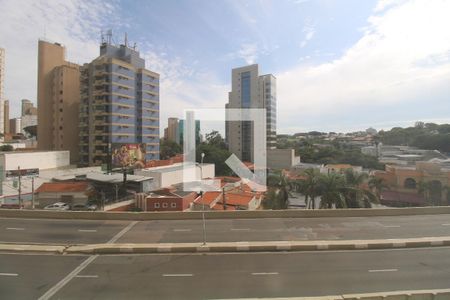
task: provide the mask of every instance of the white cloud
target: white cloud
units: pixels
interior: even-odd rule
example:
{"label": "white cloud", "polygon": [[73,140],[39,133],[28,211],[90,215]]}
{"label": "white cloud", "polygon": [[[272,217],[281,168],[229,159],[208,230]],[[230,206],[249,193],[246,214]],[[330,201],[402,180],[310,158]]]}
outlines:
{"label": "white cloud", "polygon": [[237,54],[238,54],[238,57],[244,59],[247,64],[254,64],[256,61],[258,57],[258,48],[257,44],[253,43],[246,43],[242,44],[240,49]]}
{"label": "white cloud", "polygon": [[1,4],[0,17],[2,24],[0,28],[0,46],[6,48],[5,98],[10,99],[11,115],[19,115],[19,99],[26,98],[36,101],[37,73],[37,53],[38,39],[44,37],[48,40],[61,43],[66,46],[66,58],[70,61],[77,63],[88,62],[98,55],[98,43],[101,29],[108,19],[114,21],[114,6],[108,3],[77,0],[27,1],[3,0]]}
{"label": "white cloud", "polygon": [[308,42],[312,39],[315,33],[315,27],[310,18],[306,19],[302,32],[304,33],[304,37],[300,43],[300,48],[301,48],[305,47]]}
{"label": "white cloud", "polygon": [[[397,102],[399,109],[414,110],[408,104],[411,100],[423,99],[424,103],[431,104],[430,93],[449,96],[450,68],[450,19],[448,15],[450,8],[450,1],[440,0],[413,0],[389,7],[381,13],[370,17],[362,37],[339,58],[330,62],[314,65],[302,64],[290,70],[278,74],[279,128],[288,127],[294,124],[302,125],[302,119],[314,119],[319,123],[327,123],[327,116],[339,114],[343,120],[351,119],[352,108],[363,106],[390,105]],[[435,118],[440,118],[438,111]]]}

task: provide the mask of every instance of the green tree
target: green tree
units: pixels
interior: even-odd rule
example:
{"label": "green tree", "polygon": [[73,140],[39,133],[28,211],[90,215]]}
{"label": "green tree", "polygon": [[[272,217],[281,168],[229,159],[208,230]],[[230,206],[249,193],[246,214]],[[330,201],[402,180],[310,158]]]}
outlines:
{"label": "green tree", "polygon": [[348,169],[345,173],[346,191],[345,195],[347,206],[350,208],[362,208],[360,207],[370,208],[372,203],[379,203],[379,201],[375,194],[372,191],[364,189],[362,186],[366,181],[368,179],[368,175],[366,173],[362,173],[354,172],[353,169]]}
{"label": "green tree", "polygon": [[310,168],[303,172],[304,179],[300,180],[296,183],[297,191],[301,193],[305,196],[305,203],[307,208],[315,209],[315,200],[320,194],[320,174],[318,170]]}
{"label": "green tree", "polygon": [[0,146],[0,151],[9,152],[9,151],[13,151],[14,149],[12,145],[9,145],[8,144]]}
{"label": "green tree", "polygon": [[276,175],[272,175],[268,176],[267,180],[267,184],[270,189],[275,190],[276,194],[275,205],[277,210],[278,209],[287,209],[289,204],[289,197],[290,183],[288,179],[280,173]]}
{"label": "green tree", "polygon": [[384,189],[388,187],[387,186],[383,178],[376,177],[374,176],[370,176],[369,178],[368,185],[371,190],[376,196],[378,199],[379,201],[381,198],[381,194]]}
{"label": "green tree", "polygon": [[180,145],[173,141],[169,140],[161,139],[160,144],[160,159],[165,160],[163,159],[168,159],[178,154],[182,153],[182,148]]}
{"label": "green tree", "polygon": [[345,196],[345,180],[343,176],[339,174],[333,173],[325,174],[319,177],[319,191],[321,198],[320,204],[320,208],[325,208],[330,209],[334,207],[339,208],[343,208],[347,207]]}

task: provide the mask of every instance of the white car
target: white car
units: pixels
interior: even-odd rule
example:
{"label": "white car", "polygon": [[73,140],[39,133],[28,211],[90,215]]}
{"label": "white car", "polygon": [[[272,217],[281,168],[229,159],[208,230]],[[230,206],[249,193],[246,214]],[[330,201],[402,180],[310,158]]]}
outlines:
{"label": "white car", "polygon": [[70,208],[70,206],[66,203],[61,202],[57,202],[52,204],[50,204],[43,208],[46,210],[69,210]]}

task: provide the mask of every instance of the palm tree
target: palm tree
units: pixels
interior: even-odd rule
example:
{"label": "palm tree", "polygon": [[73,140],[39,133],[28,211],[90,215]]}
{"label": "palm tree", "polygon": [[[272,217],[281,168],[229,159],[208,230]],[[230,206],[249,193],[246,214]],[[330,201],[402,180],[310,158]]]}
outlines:
{"label": "palm tree", "polygon": [[311,168],[304,171],[305,178],[299,182],[299,191],[305,195],[305,200],[307,208],[312,207],[310,208],[315,209],[315,201],[316,197],[320,195],[320,181],[319,183],[320,174],[318,170]]}
{"label": "palm tree", "polygon": [[372,203],[379,203],[379,200],[373,192],[369,190],[362,188],[362,186],[366,181],[368,179],[368,175],[365,173],[358,173],[353,171],[353,169],[347,169],[345,173],[346,189],[345,195],[347,206],[351,208],[362,208],[360,207],[370,208]]}
{"label": "palm tree", "polygon": [[369,177],[368,185],[371,190],[376,196],[380,201],[381,198],[381,194],[384,189],[387,188],[387,184],[386,184],[384,179],[379,177],[371,176]]}
{"label": "palm tree", "polygon": [[326,208],[330,209],[334,207],[339,208],[343,208],[347,207],[344,195],[345,193],[345,181],[343,176],[339,174],[333,173],[328,173],[328,174],[320,176],[319,180],[320,188],[321,199],[320,204],[320,208]]}
{"label": "palm tree", "polygon": [[267,179],[267,184],[269,187],[269,189],[273,189],[275,192],[275,197],[273,197],[273,209],[284,209],[288,208],[289,200],[289,193],[290,183],[287,177],[280,173],[276,175],[269,175]]}

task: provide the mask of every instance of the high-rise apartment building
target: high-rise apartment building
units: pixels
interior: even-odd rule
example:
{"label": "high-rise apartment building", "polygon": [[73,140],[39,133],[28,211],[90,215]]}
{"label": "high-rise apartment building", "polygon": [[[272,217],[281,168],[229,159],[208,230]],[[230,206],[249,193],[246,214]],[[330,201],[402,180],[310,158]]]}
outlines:
{"label": "high-rise apartment building", "polygon": [[4,133],[10,133],[10,129],[9,114],[9,100],[4,100],[3,105],[3,111],[4,129]]}
{"label": "high-rise apartment building", "polygon": [[80,118],[80,165],[93,165],[108,164],[111,159],[111,150],[132,144],[140,144],[145,150],[145,160],[152,160],[159,159],[159,74],[145,69],[145,61],[140,56],[138,51],[125,45],[112,45],[110,39],[100,45],[100,56],[81,68],[81,81],[80,85],[81,93]]}
{"label": "high-rise apartment building", "polygon": [[14,134],[18,134],[22,133],[22,131],[21,118],[14,118],[9,120],[10,126],[10,133],[14,135]]}
{"label": "high-rise apartment building", "polygon": [[178,130],[178,118],[176,118],[170,117],[172,118],[168,118],[168,125],[165,131],[164,139],[167,140],[179,143],[179,139],[177,142],[178,135],[179,137]]}
{"label": "high-rise apartment building", "polygon": [[5,122],[9,122],[9,119],[4,120],[4,87],[5,67],[5,49],[1,48],[0,49],[0,133],[5,133]]}
{"label": "high-rise apartment building", "polygon": [[30,100],[26,99],[22,99],[21,110],[21,116],[29,115],[33,115],[37,114],[36,108],[35,108],[33,103]]}
{"label": "high-rise apartment building", "polygon": [[[259,75],[258,64],[232,69],[232,88],[229,94],[229,101],[226,107],[231,109],[256,108],[261,108],[266,109],[266,140],[267,149],[276,149],[276,78],[271,74],[263,75]],[[226,139],[230,152],[234,153],[240,160],[253,162],[254,142],[253,125],[251,121],[226,121]]]}
{"label": "high-rise apartment building", "polygon": [[65,47],[57,43],[50,43],[39,39],[38,48],[38,91],[37,95],[38,109],[37,127],[38,149],[43,150],[70,150],[70,159],[72,163],[77,163],[79,156],[79,140],[78,123],[80,94],[79,89],[79,65],[65,61]]}

